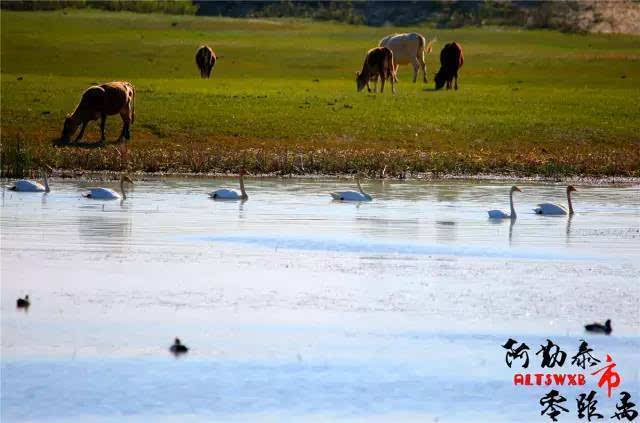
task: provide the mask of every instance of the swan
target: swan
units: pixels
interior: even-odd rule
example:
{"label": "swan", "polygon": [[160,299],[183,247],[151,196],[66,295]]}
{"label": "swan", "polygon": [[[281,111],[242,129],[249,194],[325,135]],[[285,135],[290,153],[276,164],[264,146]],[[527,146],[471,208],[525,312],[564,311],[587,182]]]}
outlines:
{"label": "swan", "polygon": [[[543,203],[538,205],[538,207],[534,210],[536,214],[547,215],[567,215],[567,209],[562,206],[550,203]],[[568,186],[566,190],[568,205],[568,214],[573,216],[574,212],[572,205],[571,196],[571,192],[578,191],[572,186]]]}
{"label": "swan", "polygon": [[489,218],[494,219],[499,219],[508,218],[515,219],[517,216],[513,203],[513,194],[515,191],[522,192],[518,187],[512,186],[510,190],[510,215],[500,210],[492,210],[488,211]]}
{"label": "swan", "polygon": [[336,192],[331,192],[330,194],[334,200],[345,201],[371,201],[372,197],[368,194],[364,192],[360,184],[359,178],[356,178],[356,182],[359,190],[359,192],[354,191]]}
{"label": "swan", "polygon": [[244,173],[242,170],[239,174],[240,193],[234,190],[228,189],[219,189],[210,193],[209,197],[215,200],[248,200],[248,196],[245,190],[244,183]]}
{"label": "swan", "polygon": [[605,325],[599,324],[601,323],[596,323],[585,325],[585,329],[587,332],[598,333],[602,333],[608,335],[612,332],[611,321],[609,318],[605,323]]}
{"label": "swan", "polygon": [[29,295],[26,295],[24,299],[22,298],[18,298],[16,302],[17,309],[18,308],[28,308],[30,305]]}
{"label": "swan", "polygon": [[87,198],[105,200],[122,199],[126,199],[126,193],[124,187],[124,181],[133,184],[133,182],[128,175],[122,175],[120,179],[120,189],[122,196],[117,192],[111,189],[107,188],[90,188],[88,192],[82,195]]}
{"label": "swan", "polygon": [[24,179],[16,181],[14,186],[7,188],[10,190],[20,192],[50,192],[50,188],[48,182],[47,173],[44,169],[40,169],[41,175],[44,181],[44,186],[38,182]]}
{"label": "swan", "polygon": [[180,339],[176,337],[174,343],[170,348],[170,351],[176,355],[188,352],[188,347],[187,347],[181,343]]}

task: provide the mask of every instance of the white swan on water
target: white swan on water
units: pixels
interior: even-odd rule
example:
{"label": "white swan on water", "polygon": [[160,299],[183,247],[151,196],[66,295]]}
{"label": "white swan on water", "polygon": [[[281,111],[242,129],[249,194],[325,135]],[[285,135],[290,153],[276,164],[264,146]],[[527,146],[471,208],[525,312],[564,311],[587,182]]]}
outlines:
{"label": "white swan on water", "polygon": [[359,190],[359,192],[354,191],[336,192],[331,192],[330,194],[334,200],[345,201],[371,201],[372,197],[368,194],[364,192],[360,184],[359,178],[356,178],[356,182]]}
{"label": "white swan on water", "polygon": [[50,192],[50,188],[48,182],[46,169],[40,169],[41,175],[44,181],[44,185],[41,184],[35,181],[28,180],[24,180],[24,179],[16,181],[14,185],[8,188],[10,190],[20,192]]}
{"label": "white swan on water", "polygon": [[574,211],[572,206],[571,193],[577,191],[573,186],[568,186],[566,190],[567,199],[568,203],[568,210],[563,206],[550,203],[546,203],[538,204],[536,209],[534,209],[536,214],[547,215],[573,215]]}
{"label": "white swan on water", "polygon": [[87,198],[95,199],[104,200],[126,199],[126,194],[124,184],[126,182],[133,184],[133,182],[128,175],[122,175],[120,179],[120,190],[122,195],[115,191],[109,188],[89,188],[88,192],[84,193],[83,196]]}
{"label": "white swan on water", "polygon": [[522,192],[518,187],[512,186],[510,190],[510,215],[500,210],[492,210],[488,211],[489,218],[494,219],[501,219],[508,218],[515,219],[517,216],[513,203],[513,193],[517,191],[518,192]]}
{"label": "white swan on water", "polygon": [[248,196],[245,190],[244,181],[243,177],[245,172],[241,170],[239,177],[240,193],[234,190],[228,189],[219,189],[210,193],[209,197],[215,200],[248,200]]}

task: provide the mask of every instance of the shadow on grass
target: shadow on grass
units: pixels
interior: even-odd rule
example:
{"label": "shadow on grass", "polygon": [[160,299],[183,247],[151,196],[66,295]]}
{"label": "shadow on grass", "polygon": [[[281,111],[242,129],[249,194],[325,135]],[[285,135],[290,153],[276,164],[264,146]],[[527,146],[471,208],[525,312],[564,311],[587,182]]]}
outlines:
{"label": "shadow on grass", "polygon": [[433,88],[425,88],[421,91],[426,92],[436,92],[443,91],[438,89],[431,87]]}

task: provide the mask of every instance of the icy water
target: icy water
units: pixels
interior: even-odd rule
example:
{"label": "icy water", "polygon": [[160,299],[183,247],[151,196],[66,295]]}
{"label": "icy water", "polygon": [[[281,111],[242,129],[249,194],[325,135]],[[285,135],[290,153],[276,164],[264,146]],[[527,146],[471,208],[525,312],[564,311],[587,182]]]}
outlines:
{"label": "icy water", "polygon": [[[536,216],[531,210],[539,201],[565,203],[564,186],[523,184],[515,197],[517,221],[491,222],[485,212],[496,207],[508,211],[508,183],[479,182],[364,182],[363,187],[375,197],[369,204],[333,203],[327,192],[355,188],[352,181],[248,179],[249,202],[214,202],[205,195],[218,187],[238,188],[234,179],[150,179],[137,182],[126,202],[82,199],[83,187],[118,185],[55,180],[49,195],[3,191],[1,208],[2,348],[1,421],[74,422],[327,421],[550,421],[541,415],[540,399],[553,387],[567,399],[561,421],[577,421],[576,394],[596,390],[599,412],[609,418],[623,389],[640,404],[640,187],[578,186],[573,200],[577,213],[573,218]],[[569,355],[564,366],[542,372],[588,374],[586,387],[513,386],[514,372],[540,372],[540,356],[535,354],[549,338]],[[607,352],[613,357],[623,381],[609,399],[590,372],[603,366]],[[519,359],[508,369],[502,346],[510,337],[529,346],[530,368],[522,369]],[[569,363],[584,338],[602,363],[585,371]],[[611,318],[613,322],[613,336],[586,335],[582,325]],[[192,350],[176,360],[167,350],[176,335]],[[27,312],[16,309],[15,299],[28,293],[33,303]]]}

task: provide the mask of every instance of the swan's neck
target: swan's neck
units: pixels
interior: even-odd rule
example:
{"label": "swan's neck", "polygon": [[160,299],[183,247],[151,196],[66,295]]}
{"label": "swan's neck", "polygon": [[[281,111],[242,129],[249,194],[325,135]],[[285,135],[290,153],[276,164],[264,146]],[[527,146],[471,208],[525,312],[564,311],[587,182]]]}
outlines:
{"label": "swan's neck", "polygon": [[46,171],[42,171],[42,174],[44,181],[45,188],[45,192],[50,192],[50,187],[49,187],[47,175]]}
{"label": "swan's neck", "polygon": [[245,190],[243,175],[241,174],[240,173],[239,180],[240,185],[241,197],[244,199],[248,199],[248,196]]}
{"label": "swan's neck", "polygon": [[510,216],[513,220],[514,219],[517,217],[513,202],[513,195],[514,191],[511,191],[510,194]]}
{"label": "swan's neck", "polygon": [[361,186],[360,181],[361,180],[357,179],[357,185],[360,193],[365,196],[367,196],[369,195],[365,192],[363,190]]}
{"label": "swan's neck", "polygon": [[124,186],[124,179],[121,179],[120,182],[120,187],[123,199],[123,200],[126,199],[126,194]]}
{"label": "swan's neck", "polygon": [[567,197],[569,210],[569,214],[572,215],[574,214],[574,211],[572,205],[571,195],[571,191],[567,191]]}

